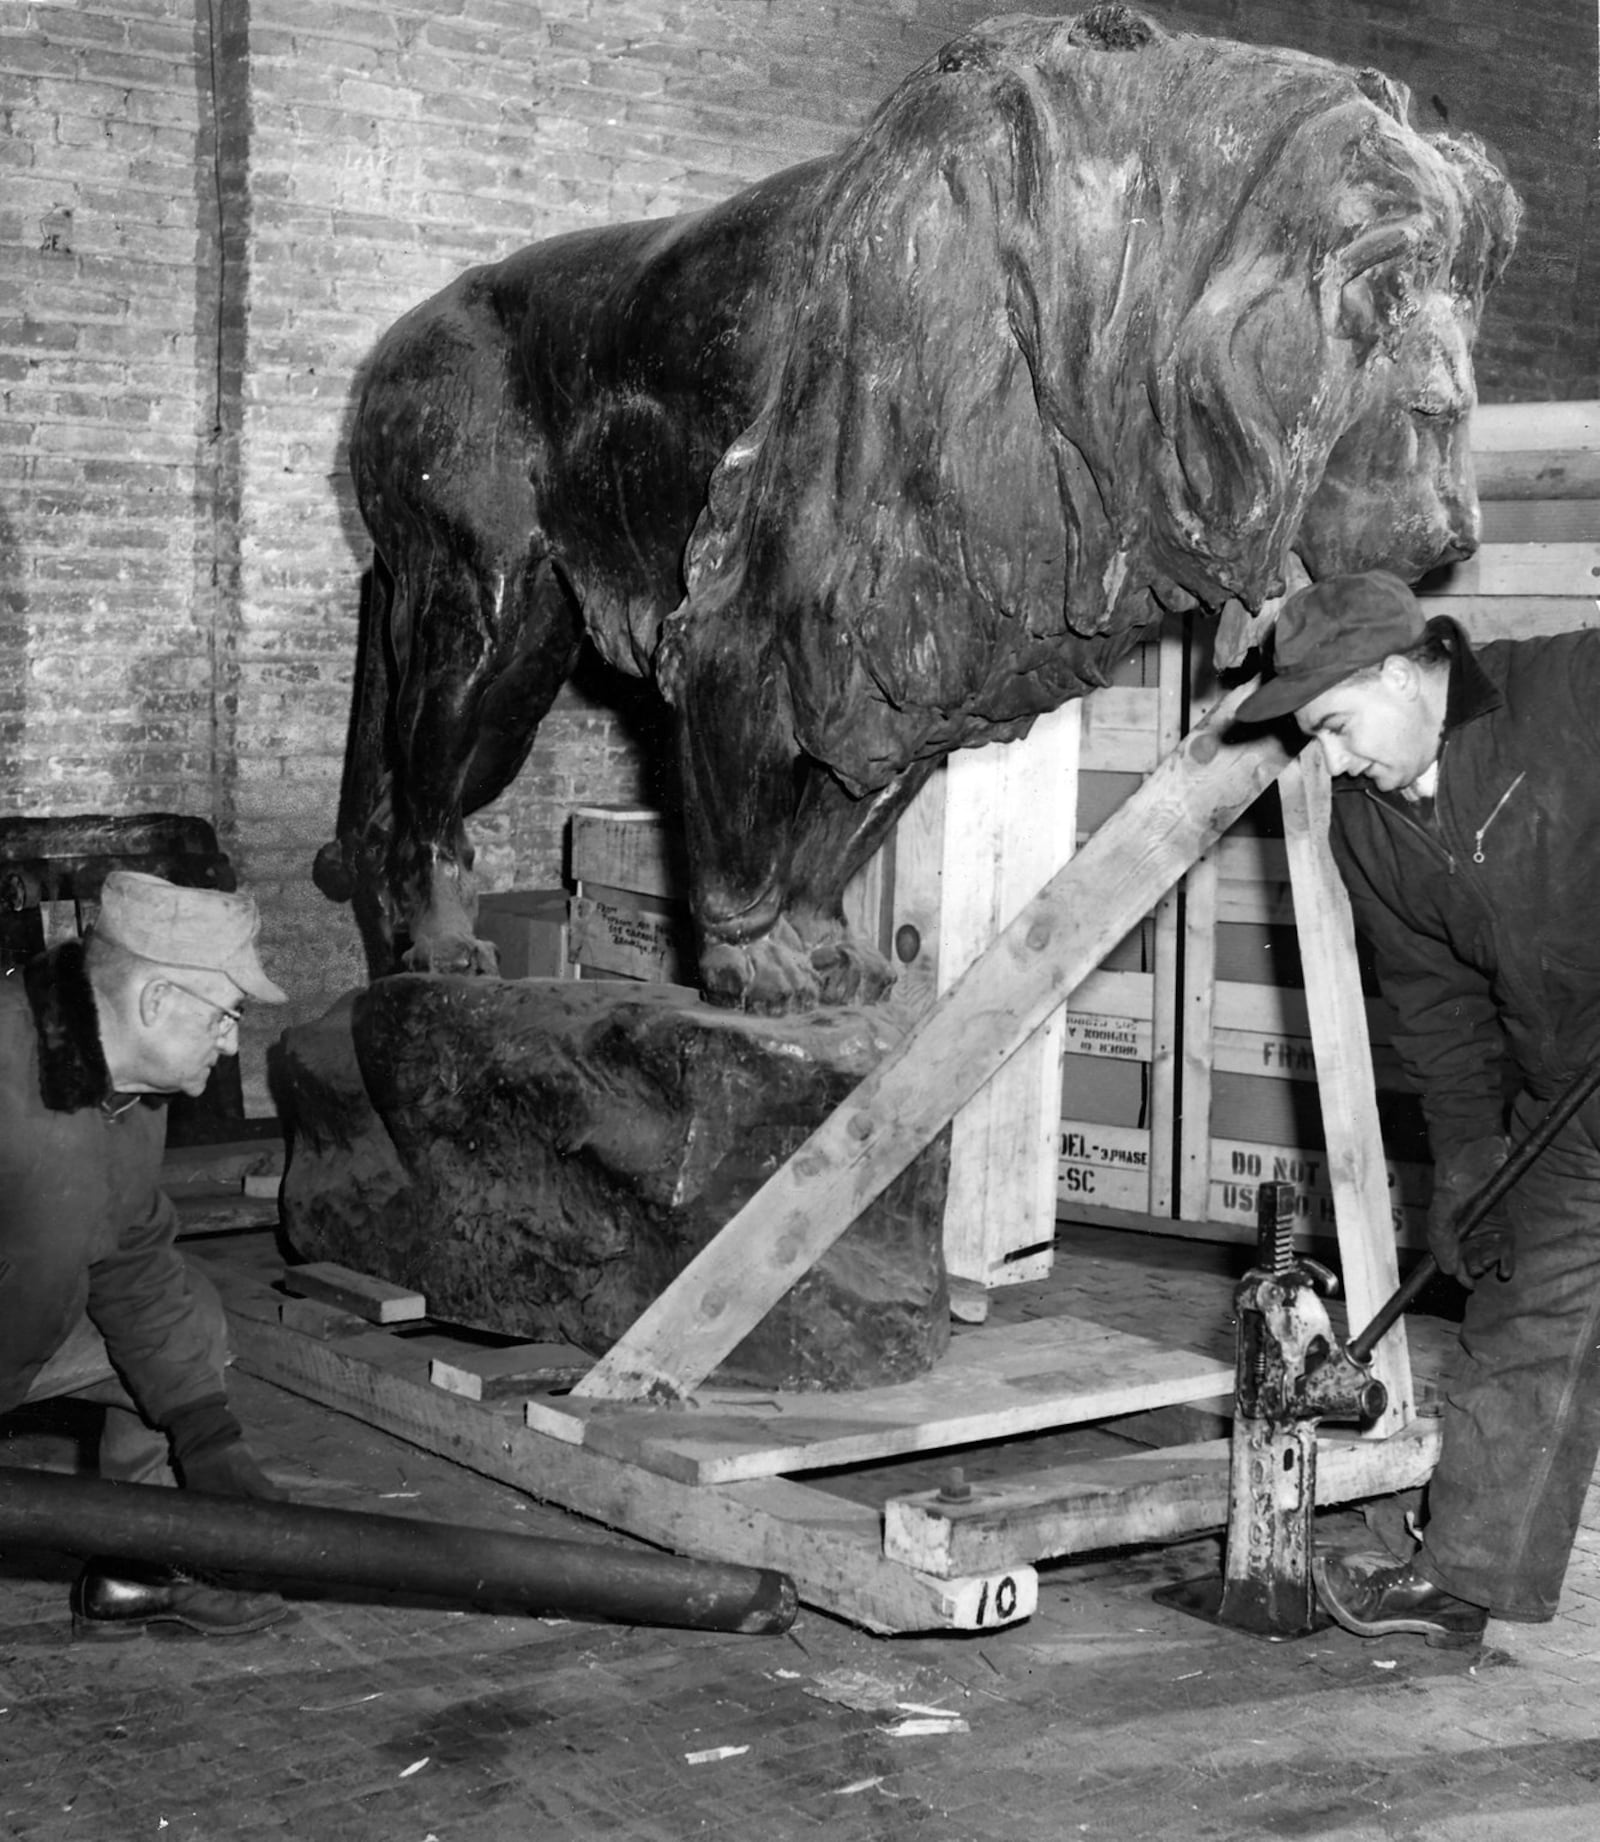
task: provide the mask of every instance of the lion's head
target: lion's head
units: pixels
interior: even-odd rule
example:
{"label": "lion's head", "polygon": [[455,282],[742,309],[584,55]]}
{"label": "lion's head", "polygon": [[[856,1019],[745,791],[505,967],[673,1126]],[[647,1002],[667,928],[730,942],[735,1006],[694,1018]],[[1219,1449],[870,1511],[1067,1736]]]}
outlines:
{"label": "lion's head", "polygon": [[1107,665],[1163,607],[1260,602],[1282,591],[1298,551],[1313,576],[1380,563],[1408,577],[1474,545],[1476,513],[1464,424],[1474,398],[1469,351],[1483,297],[1510,253],[1518,213],[1512,190],[1474,141],[1415,132],[1399,86],[1306,55],[1166,32],[1122,7],[1102,6],[1076,20],[1008,19],[977,27],[910,76],[841,157],[794,258],[788,343],[761,416],[728,456],[692,549],[684,622],[706,601],[748,600],[752,617],[776,622],[799,745],[858,789],[880,785],[909,760],[1012,731],[1034,714],[1102,682]]}

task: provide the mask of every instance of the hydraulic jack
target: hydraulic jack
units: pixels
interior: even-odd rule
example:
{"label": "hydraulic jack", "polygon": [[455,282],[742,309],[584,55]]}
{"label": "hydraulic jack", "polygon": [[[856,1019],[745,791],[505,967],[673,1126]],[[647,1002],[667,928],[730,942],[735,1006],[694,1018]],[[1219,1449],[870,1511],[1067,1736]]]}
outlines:
{"label": "hydraulic jack", "polygon": [[1293,1253],[1294,1186],[1267,1182],[1258,1187],[1258,1261],[1234,1290],[1237,1342],[1228,1529],[1223,1574],[1158,1589],[1156,1600],[1194,1615],[1266,1637],[1302,1636],[1331,1623],[1318,1604],[1312,1576],[1312,1525],[1316,1499],[1317,1424],[1320,1420],[1371,1421],[1384,1411],[1388,1393],[1370,1372],[1370,1356],[1355,1361],[1333,1330],[1323,1299],[1338,1288],[1328,1268]]}
{"label": "hydraulic jack", "polygon": [[[1238,1333],[1228,1524],[1223,1575],[1174,1584],[1156,1591],[1158,1602],[1254,1634],[1278,1638],[1306,1635],[1332,1623],[1317,1601],[1311,1573],[1313,1523],[1316,1500],[1316,1430],[1319,1419],[1369,1422],[1387,1406],[1386,1390],[1369,1372],[1374,1347],[1440,1272],[1434,1257],[1425,1256],[1361,1331],[1341,1344],[1333,1332],[1322,1301],[1338,1284],[1326,1267],[1293,1253],[1293,1187],[1279,1182],[1260,1185],[1257,1200],[1258,1262],[1237,1285],[1234,1300]],[[1509,1191],[1600,1086],[1599,1061],[1582,1071],[1488,1181],[1457,1213],[1454,1223],[1463,1250]]]}

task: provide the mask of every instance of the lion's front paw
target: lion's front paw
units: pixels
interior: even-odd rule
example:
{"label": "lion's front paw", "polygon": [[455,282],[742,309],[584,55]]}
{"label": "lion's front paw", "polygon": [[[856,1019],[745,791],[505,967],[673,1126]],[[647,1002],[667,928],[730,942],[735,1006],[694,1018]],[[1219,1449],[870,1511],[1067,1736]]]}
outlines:
{"label": "lion's front paw", "polygon": [[402,963],[406,971],[439,975],[495,977],[498,973],[498,954],[493,944],[467,934],[451,932],[417,938],[403,956]]}
{"label": "lion's front paw", "polygon": [[813,948],[810,954],[811,965],[817,977],[821,1002],[829,1005],[876,1003],[893,987],[895,975],[888,961],[876,950],[852,938],[841,938]]}
{"label": "lion's front paw", "polygon": [[748,943],[708,942],[699,958],[703,994],[712,1004],[767,1015],[784,1015],[813,1009],[822,1001],[820,984],[799,942],[783,941],[770,934]]}
{"label": "lion's front paw", "polygon": [[847,937],[834,938],[817,945],[807,945],[788,921],[782,921],[768,934],[744,943],[710,942],[700,956],[702,989],[711,1003],[767,1015],[791,1014],[826,1006],[868,1003],[881,999],[893,984],[893,973],[887,961],[873,949]]}

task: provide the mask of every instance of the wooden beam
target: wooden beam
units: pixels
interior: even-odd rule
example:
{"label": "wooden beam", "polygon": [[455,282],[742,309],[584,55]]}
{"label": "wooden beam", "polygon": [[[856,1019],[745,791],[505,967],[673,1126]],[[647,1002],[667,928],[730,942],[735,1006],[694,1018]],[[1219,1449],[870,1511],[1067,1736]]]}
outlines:
{"label": "wooden beam", "polygon": [[[1399,1283],[1389,1189],[1350,904],[1328,843],[1332,793],[1326,755],[1315,745],[1303,749],[1279,784],[1311,1034],[1315,1049],[1318,1090],[1349,1318],[1357,1328],[1368,1323]],[[1372,1371],[1388,1392],[1388,1406],[1372,1430],[1375,1435],[1391,1434],[1414,1418],[1415,1406],[1405,1323],[1401,1320],[1376,1349]]]}
{"label": "wooden beam", "polygon": [[678,1399],[689,1394],[1032,1034],[1214,841],[1283,772],[1288,756],[1275,735],[1225,741],[1243,686],[1213,713],[1098,830],[947,994],[745,1205],[573,1391],[591,1397]]}
{"label": "wooden beam", "polygon": [[[1219,1439],[1097,1461],[1077,1461],[1043,1470],[1016,1484],[975,1483],[969,1500],[954,1505],[932,1491],[890,1500],[885,1507],[885,1555],[928,1575],[959,1574],[1140,1543],[1179,1540],[1227,1526],[1229,1511],[1230,1441]],[[1362,1440],[1343,1430],[1321,1429],[1318,1436],[1317,1503],[1331,1505],[1411,1488],[1426,1482],[1438,1457],[1440,1422],[1423,1418],[1388,1440]]]}

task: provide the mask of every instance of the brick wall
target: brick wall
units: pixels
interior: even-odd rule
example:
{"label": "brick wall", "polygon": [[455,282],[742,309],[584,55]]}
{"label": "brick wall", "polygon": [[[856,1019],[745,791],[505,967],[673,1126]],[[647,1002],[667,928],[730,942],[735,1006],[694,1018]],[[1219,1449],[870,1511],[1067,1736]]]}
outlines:
{"label": "brick wall", "polygon": [[[311,888],[308,863],[332,830],[349,702],[359,576],[368,554],[345,477],[345,441],[359,365],[384,326],[463,267],[575,226],[690,209],[837,142],[918,60],[995,6],[948,0],[100,0],[39,6],[10,0],[0,28],[0,756],[12,810],[24,813],[179,810],[209,815],[266,912],[266,953],[306,1016],[364,977],[352,922]],[[1582,0],[1476,0],[1154,0],[1164,21],[1376,63],[1416,88],[1419,120],[1474,127],[1502,149],[1531,206],[1523,250],[1491,312],[1479,356],[1486,396],[1598,395],[1593,10]],[[551,885],[561,878],[561,817],[575,800],[652,798],[647,706],[596,669],[560,698],[517,785],[473,823],[486,887]],[[246,1046],[247,1094],[262,1111],[261,1030]]]}

